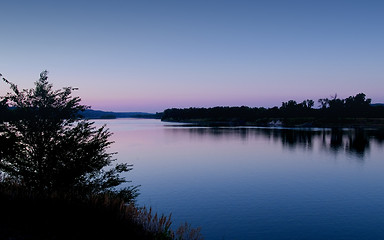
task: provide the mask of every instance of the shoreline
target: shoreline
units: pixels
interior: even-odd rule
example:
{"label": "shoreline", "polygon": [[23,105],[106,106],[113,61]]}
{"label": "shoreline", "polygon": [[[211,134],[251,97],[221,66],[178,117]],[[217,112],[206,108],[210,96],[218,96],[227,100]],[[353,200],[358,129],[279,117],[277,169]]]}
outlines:
{"label": "shoreline", "polygon": [[354,118],[332,119],[310,119],[311,121],[307,118],[303,119],[299,118],[287,118],[283,119],[259,119],[253,122],[245,121],[232,120],[224,121],[217,121],[205,119],[187,119],[183,120],[165,119],[161,119],[162,122],[175,123],[179,123],[183,124],[177,126],[198,127],[260,127],[283,128],[349,128],[372,129],[381,130],[379,129],[384,129],[384,118]]}

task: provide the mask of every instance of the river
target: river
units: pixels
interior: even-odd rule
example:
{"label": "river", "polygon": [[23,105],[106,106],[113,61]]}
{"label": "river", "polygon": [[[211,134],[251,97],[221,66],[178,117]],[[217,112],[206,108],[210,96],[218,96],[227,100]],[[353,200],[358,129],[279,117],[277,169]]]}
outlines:
{"label": "river", "polygon": [[111,140],[115,141],[110,150],[117,153],[117,162],[133,163],[133,170],[124,176],[134,185],[140,185],[140,195],[137,201],[138,205],[151,206],[157,213],[172,214],[174,228],[186,221],[194,227],[200,226],[204,238],[208,240],[237,239],[245,240],[258,239],[384,239],[384,143],[383,134],[372,131],[365,132],[351,129],[336,130],[326,129],[281,129],[248,127],[220,128],[187,127],[176,124],[147,119],[115,119],[111,120],[96,120],[96,126],[106,124],[113,134]]}

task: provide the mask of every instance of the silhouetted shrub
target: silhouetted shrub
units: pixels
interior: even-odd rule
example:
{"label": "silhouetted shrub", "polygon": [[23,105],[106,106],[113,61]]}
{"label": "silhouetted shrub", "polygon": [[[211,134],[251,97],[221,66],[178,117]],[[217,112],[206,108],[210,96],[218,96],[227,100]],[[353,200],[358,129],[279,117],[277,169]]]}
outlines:
{"label": "silhouetted shrub", "polygon": [[106,152],[112,142],[107,139],[112,135],[105,126],[98,128],[94,127],[92,122],[80,118],[79,113],[89,107],[80,104],[80,98],[71,96],[72,92],[76,88],[68,87],[58,90],[53,90],[52,85],[48,82],[47,71],[40,73],[40,79],[35,82],[35,88],[21,90],[14,84],[3,77],[3,81],[10,85],[12,92],[0,98],[0,110],[7,111],[7,115],[0,124],[0,170],[4,177],[3,181],[12,182],[41,194],[69,194],[85,196],[94,194],[105,193],[118,195],[128,202],[133,201],[137,193],[136,187],[130,187],[116,191],[117,186],[127,181],[119,175],[132,169],[130,165],[124,164],[118,164],[112,167],[113,153]]}

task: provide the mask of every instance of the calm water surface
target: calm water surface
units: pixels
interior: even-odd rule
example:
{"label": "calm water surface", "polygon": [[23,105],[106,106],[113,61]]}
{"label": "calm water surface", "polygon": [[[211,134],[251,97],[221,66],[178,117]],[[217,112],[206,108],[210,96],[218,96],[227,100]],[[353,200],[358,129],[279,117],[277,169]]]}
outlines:
{"label": "calm water surface", "polygon": [[134,170],[125,176],[135,185],[141,185],[138,204],[150,206],[159,213],[172,214],[175,227],[186,221],[194,227],[201,226],[203,234],[206,240],[240,239],[384,239],[384,140],[382,135],[351,130],[335,131],[328,129],[314,129],[310,131],[286,129],[242,128],[202,128],[177,126],[157,120],[125,119],[97,120],[97,125],[105,123],[114,134],[112,138],[115,142],[110,151],[118,151],[117,161],[134,164]]}

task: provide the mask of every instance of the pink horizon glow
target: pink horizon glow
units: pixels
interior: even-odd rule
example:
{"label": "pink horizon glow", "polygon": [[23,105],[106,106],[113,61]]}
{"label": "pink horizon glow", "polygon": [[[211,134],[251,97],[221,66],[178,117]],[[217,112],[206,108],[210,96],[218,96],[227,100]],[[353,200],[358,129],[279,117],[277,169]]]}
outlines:
{"label": "pink horizon glow", "polygon": [[[319,107],[317,102],[319,98],[330,98],[332,94],[327,95],[329,96],[309,97],[287,97],[285,98],[276,96],[272,97],[249,98],[245,97],[243,98],[211,99],[207,98],[185,99],[168,98],[164,99],[157,98],[139,99],[106,99],[100,100],[93,98],[85,99],[83,98],[82,104],[89,105],[92,109],[97,110],[127,112],[151,112],[149,113],[161,112],[169,108],[178,108],[201,107],[231,106],[263,107],[268,108],[276,106],[280,107],[282,102],[293,100],[300,102],[307,99],[311,99],[315,101],[314,108]],[[367,98],[371,98],[373,103],[384,103],[384,97],[378,97],[374,98],[368,95]],[[357,94],[357,93],[346,96],[338,95],[338,98],[345,98]]]}

